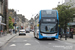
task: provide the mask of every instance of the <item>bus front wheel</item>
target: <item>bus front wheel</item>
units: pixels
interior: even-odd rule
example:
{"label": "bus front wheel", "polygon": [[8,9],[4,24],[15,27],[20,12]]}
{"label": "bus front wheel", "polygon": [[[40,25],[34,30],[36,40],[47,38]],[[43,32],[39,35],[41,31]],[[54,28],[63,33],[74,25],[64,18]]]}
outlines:
{"label": "bus front wheel", "polygon": [[34,38],[36,38],[35,33],[34,31]]}
{"label": "bus front wheel", "polygon": [[55,38],[52,38],[52,40],[55,40]]}
{"label": "bus front wheel", "polygon": [[37,38],[39,41],[39,35],[37,33]]}

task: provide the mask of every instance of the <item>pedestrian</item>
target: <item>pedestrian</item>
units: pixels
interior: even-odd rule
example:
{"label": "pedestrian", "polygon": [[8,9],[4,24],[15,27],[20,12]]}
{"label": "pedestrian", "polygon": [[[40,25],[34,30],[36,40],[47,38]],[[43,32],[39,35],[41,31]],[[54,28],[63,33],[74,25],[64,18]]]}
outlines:
{"label": "pedestrian", "polygon": [[11,29],[11,34],[13,34],[13,29]]}
{"label": "pedestrian", "polygon": [[6,34],[6,29],[4,32],[4,37]]}
{"label": "pedestrian", "polygon": [[73,29],[72,27],[70,34],[71,36],[69,37],[73,39]]}
{"label": "pedestrian", "polygon": [[13,28],[13,33],[15,33],[15,30]]}
{"label": "pedestrian", "polygon": [[1,30],[1,37],[3,33],[3,30]]}
{"label": "pedestrian", "polygon": [[9,29],[10,35],[12,35],[12,29]]}

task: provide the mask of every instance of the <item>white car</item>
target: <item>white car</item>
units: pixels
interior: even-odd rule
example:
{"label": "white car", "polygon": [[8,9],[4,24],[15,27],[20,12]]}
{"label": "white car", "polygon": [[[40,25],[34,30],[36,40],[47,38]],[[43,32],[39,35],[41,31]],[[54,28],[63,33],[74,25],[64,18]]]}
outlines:
{"label": "white car", "polygon": [[25,29],[23,29],[19,31],[19,35],[26,35],[26,33]]}

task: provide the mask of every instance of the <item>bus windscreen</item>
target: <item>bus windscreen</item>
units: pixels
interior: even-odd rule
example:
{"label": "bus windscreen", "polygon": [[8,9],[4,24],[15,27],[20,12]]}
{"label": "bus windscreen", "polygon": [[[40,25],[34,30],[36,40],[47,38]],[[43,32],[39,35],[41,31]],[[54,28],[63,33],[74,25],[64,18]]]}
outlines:
{"label": "bus windscreen", "polygon": [[45,33],[49,32],[47,33],[53,33],[57,32],[57,25],[55,24],[51,24],[45,23],[47,24],[43,23],[40,25],[40,28],[41,32],[45,32]]}

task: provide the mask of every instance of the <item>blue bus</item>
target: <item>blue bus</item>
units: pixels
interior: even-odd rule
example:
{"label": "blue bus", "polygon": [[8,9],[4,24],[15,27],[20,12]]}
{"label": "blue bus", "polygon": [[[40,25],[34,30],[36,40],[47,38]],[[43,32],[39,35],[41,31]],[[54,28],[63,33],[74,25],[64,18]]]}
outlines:
{"label": "blue bus", "polygon": [[38,39],[48,38],[53,39],[53,40],[58,39],[59,35],[59,29],[58,24],[59,26],[59,20],[58,11],[56,10],[41,10],[40,13],[35,16],[34,25],[34,37]]}

